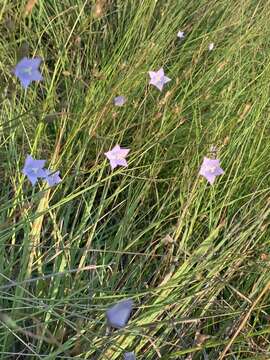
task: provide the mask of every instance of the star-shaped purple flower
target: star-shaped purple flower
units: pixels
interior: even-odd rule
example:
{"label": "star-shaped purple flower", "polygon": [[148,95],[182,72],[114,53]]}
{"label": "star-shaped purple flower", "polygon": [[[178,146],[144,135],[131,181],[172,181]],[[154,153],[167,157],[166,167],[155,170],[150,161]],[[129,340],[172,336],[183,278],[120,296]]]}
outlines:
{"label": "star-shaped purple flower", "polygon": [[126,100],[127,99],[123,96],[118,96],[114,98],[114,104],[117,106],[123,106],[125,104]]}
{"label": "star-shaped purple flower", "polygon": [[224,172],[222,168],[220,166],[220,160],[218,159],[211,159],[206,157],[205,156],[199,172],[200,175],[204,176],[211,185],[214,183],[216,176],[218,176],[224,174]]}
{"label": "star-shaped purple flower", "polygon": [[177,36],[179,39],[183,40],[185,37],[185,33],[182,31],[178,31]]}
{"label": "star-shaped purple flower", "polygon": [[51,187],[55,185],[56,185],[62,181],[61,177],[59,176],[60,172],[59,171],[53,172],[47,169],[45,169],[45,174],[46,174],[44,178],[47,182],[50,188]]}
{"label": "star-shaped purple flower", "polygon": [[160,68],[157,72],[153,71],[149,71],[150,79],[150,80],[149,84],[153,85],[159,89],[161,91],[162,91],[164,84],[172,80],[169,77],[165,76],[163,68]]}
{"label": "star-shaped purple flower", "polygon": [[39,70],[39,67],[41,62],[41,58],[34,58],[32,59],[25,57],[21,60],[20,60],[13,71],[17,78],[18,77],[22,84],[23,88],[27,89],[27,88],[30,84],[33,81],[38,81],[43,80],[43,78]]}
{"label": "star-shaped purple flower", "polygon": [[128,165],[126,159],[125,159],[128,154],[130,150],[131,149],[121,148],[118,144],[116,145],[115,145],[113,149],[107,152],[105,152],[105,156],[109,159],[112,170],[118,166],[122,166],[127,167]]}
{"label": "star-shaped purple flower", "polygon": [[23,174],[26,175],[33,186],[35,185],[39,177],[40,178],[44,178],[46,175],[44,168],[45,162],[47,160],[35,160],[31,155],[27,155],[24,166],[22,170]]}
{"label": "star-shaped purple flower", "polygon": [[119,329],[125,327],[130,317],[134,304],[133,300],[129,299],[125,300],[123,300],[114,305],[106,311],[106,314],[108,323],[111,327]]}
{"label": "star-shaped purple flower", "polygon": [[124,354],[124,360],[136,360],[136,356],[135,356],[134,352],[127,352],[125,353]]}

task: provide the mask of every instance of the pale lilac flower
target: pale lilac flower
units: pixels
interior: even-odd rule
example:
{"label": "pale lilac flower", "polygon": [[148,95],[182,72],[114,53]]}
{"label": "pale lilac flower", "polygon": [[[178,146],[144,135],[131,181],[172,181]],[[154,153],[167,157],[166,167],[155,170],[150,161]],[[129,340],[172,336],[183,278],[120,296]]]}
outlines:
{"label": "pale lilac flower", "polygon": [[177,34],[177,37],[182,40],[185,38],[185,33],[183,31],[179,31]]}
{"label": "pale lilac flower", "polygon": [[27,155],[24,166],[22,170],[23,174],[26,175],[33,186],[35,185],[39,177],[40,178],[44,178],[46,175],[44,168],[43,170],[46,160],[35,160],[31,155]]}
{"label": "pale lilac flower", "polygon": [[149,71],[150,79],[149,85],[150,84],[156,87],[161,91],[162,91],[164,84],[172,80],[169,77],[165,76],[163,68],[160,68],[157,72],[153,71]]}
{"label": "pale lilac flower", "polygon": [[113,149],[107,152],[105,152],[105,156],[109,159],[112,170],[116,167],[118,166],[122,166],[127,167],[128,165],[126,159],[125,159],[128,154],[130,150],[131,149],[122,148],[117,144]]}
{"label": "pale lilac flower", "polygon": [[38,81],[43,80],[43,78],[39,70],[40,62],[41,64],[41,59],[39,58],[34,58],[32,59],[30,58],[25,57],[21,60],[20,60],[13,71],[17,78],[18,77],[22,84],[23,88],[27,89],[27,88],[30,84],[33,81]]}
{"label": "pale lilac flower", "polygon": [[125,327],[130,317],[134,304],[133,300],[129,299],[127,300],[123,300],[119,302],[107,310],[106,313],[108,325],[112,327],[117,329]]}
{"label": "pale lilac flower", "polygon": [[134,352],[128,352],[124,353],[124,360],[136,360],[136,357]]}
{"label": "pale lilac flower", "polygon": [[51,187],[55,185],[56,185],[62,181],[61,177],[59,176],[60,172],[59,171],[53,172],[47,169],[45,169],[45,174],[46,174],[44,178],[47,182],[50,188]]}
{"label": "pale lilac flower", "polygon": [[123,96],[118,96],[114,98],[114,104],[117,106],[123,106],[125,104],[126,100],[127,99]]}
{"label": "pale lilac flower", "polygon": [[211,51],[214,49],[214,43],[210,43],[208,46],[208,50]]}
{"label": "pale lilac flower", "polygon": [[224,174],[224,172],[222,168],[220,166],[220,160],[218,159],[212,159],[205,157],[204,158],[204,159],[200,169],[199,174],[205,177],[210,184],[213,184],[215,180],[216,176],[218,176]]}

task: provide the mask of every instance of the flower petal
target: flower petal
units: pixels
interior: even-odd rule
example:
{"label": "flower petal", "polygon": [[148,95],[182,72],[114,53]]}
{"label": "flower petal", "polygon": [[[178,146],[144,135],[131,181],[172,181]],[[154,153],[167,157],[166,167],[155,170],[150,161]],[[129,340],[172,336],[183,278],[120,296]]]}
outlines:
{"label": "flower petal", "polygon": [[123,300],[119,302],[107,310],[106,313],[108,324],[112,327],[117,328],[121,328],[125,327],[130,317],[134,304],[134,302],[130,299],[126,300]]}

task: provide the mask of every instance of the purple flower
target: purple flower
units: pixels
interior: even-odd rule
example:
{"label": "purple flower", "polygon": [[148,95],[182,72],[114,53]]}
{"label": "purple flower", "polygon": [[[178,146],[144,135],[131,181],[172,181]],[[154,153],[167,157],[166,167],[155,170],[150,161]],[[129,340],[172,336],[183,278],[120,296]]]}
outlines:
{"label": "purple flower", "polygon": [[52,172],[48,169],[44,168],[44,167],[46,160],[35,160],[31,155],[27,155],[24,166],[22,170],[23,174],[27,176],[32,185],[34,186],[39,178],[45,179],[50,187],[55,185],[61,182],[62,179],[61,179],[59,175],[59,171],[53,172]]}
{"label": "purple flower", "polygon": [[53,172],[47,169],[45,169],[45,174],[46,174],[44,178],[47,182],[50,188],[51,187],[55,185],[56,185],[62,181],[62,180],[59,175],[60,172],[59,171]]}
{"label": "purple flower", "polygon": [[210,43],[208,46],[208,50],[211,51],[214,49],[214,43]]}
{"label": "purple flower", "polygon": [[109,159],[112,170],[116,167],[118,166],[122,166],[127,167],[128,165],[126,160],[125,159],[128,154],[130,150],[130,149],[121,148],[118,144],[113,148],[113,149],[107,152],[105,152],[105,156]]}
{"label": "purple flower", "polygon": [[177,37],[182,40],[183,39],[185,38],[185,33],[183,31],[179,31],[177,34]]}
{"label": "purple flower", "polygon": [[22,85],[26,90],[32,81],[38,81],[43,80],[43,78],[39,70],[39,66],[41,62],[41,58],[35,58],[31,59],[26,57],[24,57],[16,66],[13,72],[20,80]]}
{"label": "purple flower", "polygon": [[31,155],[27,155],[24,166],[22,170],[23,174],[26,175],[33,186],[35,185],[39,177],[40,178],[44,178],[46,175],[44,168],[45,162],[47,160],[35,160]]}
{"label": "purple flower", "polygon": [[125,353],[124,354],[124,360],[136,360],[136,356],[135,356],[134,352],[127,352]]}
{"label": "purple flower", "polygon": [[127,300],[123,300],[119,302],[110,308],[106,311],[107,321],[110,326],[117,329],[125,327],[130,317],[134,304],[133,300],[129,299]]}
{"label": "purple flower", "polygon": [[117,106],[123,106],[125,104],[126,100],[127,99],[123,96],[118,96],[114,98],[114,104]]}
{"label": "purple flower", "polygon": [[205,157],[204,158],[204,159],[200,169],[199,174],[205,177],[210,184],[213,184],[215,180],[216,176],[218,176],[224,174],[224,172],[222,168],[220,166],[220,160],[216,159],[212,159]]}
{"label": "purple flower", "polygon": [[165,84],[170,81],[171,81],[171,79],[164,75],[164,71],[163,68],[162,68],[157,71],[158,72],[153,71],[149,71],[150,79],[149,85],[150,84],[151,84],[158,88],[161,92],[162,91],[164,84]]}

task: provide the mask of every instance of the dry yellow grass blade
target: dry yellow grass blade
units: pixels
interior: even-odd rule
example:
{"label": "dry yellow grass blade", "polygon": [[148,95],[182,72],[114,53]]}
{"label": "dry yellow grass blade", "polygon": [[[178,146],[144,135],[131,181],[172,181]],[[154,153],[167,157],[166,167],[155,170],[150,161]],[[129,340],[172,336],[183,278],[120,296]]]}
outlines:
{"label": "dry yellow grass blade", "polygon": [[25,16],[29,15],[29,13],[30,15],[35,5],[37,4],[38,0],[28,0],[26,4],[24,12]]}

